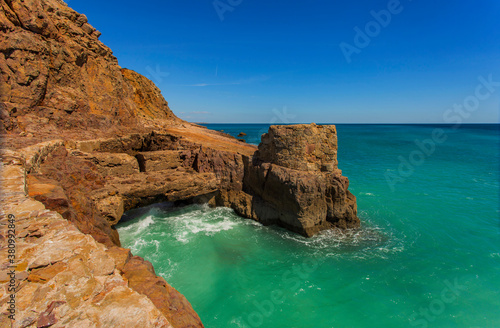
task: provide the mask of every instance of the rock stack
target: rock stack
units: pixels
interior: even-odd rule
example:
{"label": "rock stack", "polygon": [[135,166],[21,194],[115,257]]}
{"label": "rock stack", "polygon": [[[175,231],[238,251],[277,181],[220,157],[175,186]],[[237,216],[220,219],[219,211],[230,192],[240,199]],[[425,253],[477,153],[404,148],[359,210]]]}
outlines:
{"label": "rock stack", "polygon": [[360,227],[360,222],[357,216],[356,197],[348,191],[349,181],[337,167],[337,138],[335,126],[302,125],[271,126],[268,133],[263,135],[258,150],[251,159],[246,158],[243,190],[239,192],[230,191],[221,193],[223,204],[233,207],[240,215],[254,219],[267,225],[275,224],[309,237],[322,230],[338,227],[344,229]]}

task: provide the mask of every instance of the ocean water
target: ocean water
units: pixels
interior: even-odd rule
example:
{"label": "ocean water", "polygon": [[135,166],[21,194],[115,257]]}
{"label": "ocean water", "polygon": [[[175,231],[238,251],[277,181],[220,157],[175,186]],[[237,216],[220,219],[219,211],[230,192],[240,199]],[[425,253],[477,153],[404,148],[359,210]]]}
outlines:
{"label": "ocean water", "polygon": [[[339,145],[339,167],[350,180],[350,189],[357,197],[362,229],[348,232],[330,231],[308,239],[275,227],[264,227],[253,221],[240,218],[229,209],[194,205],[181,208],[154,206],[129,212],[126,221],[118,226],[122,244],[153,263],[157,272],[188,298],[207,328],[242,327],[468,327],[500,327],[500,216],[499,203],[500,131],[498,125],[465,125],[455,129],[449,126],[417,125],[337,125]],[[268,130],[266,125],[226,125],[207,125],[234,135],[245,131],[247,142],[258,143],[262,132]]]}

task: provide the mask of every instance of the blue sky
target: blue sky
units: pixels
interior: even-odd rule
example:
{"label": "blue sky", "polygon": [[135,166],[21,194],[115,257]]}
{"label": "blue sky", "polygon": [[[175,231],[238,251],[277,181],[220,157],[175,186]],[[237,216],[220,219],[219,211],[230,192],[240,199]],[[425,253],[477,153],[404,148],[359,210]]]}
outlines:
{"label": "blue sky", "polygon": [[[351,1],[311,0],[307,1],[261,0],[162,0],[146,1],[114,0],[98,1],[69,0],[68,4],[77,11],[86,14],[91,24],[103,33],[100,39],[113,50],[121,66],[137,71],[156,82],[175,114],[189,121],[221,123],[447,123],[451,116],[459,115],[463,123],[499,123],[500,86],[483,87],[481,100],[476,103],[471,100],[480,84],[478,77],[500,83],[500,0],[473,1],[425,0]],[[471,103],[467,112],[450,112],[455,104],[462,106],[465,101]]]}

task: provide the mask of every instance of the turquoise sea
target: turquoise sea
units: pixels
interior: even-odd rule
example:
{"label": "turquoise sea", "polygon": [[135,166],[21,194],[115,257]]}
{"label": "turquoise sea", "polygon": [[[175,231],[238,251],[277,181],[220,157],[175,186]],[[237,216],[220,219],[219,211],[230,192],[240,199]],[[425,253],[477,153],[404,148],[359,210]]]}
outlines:
{"label": "turquoise sea", "polygon": [[[255,222],[238,217],[230,209],[193,205],[176,209],[165,204],[127,212],[125,221],[118,228],[122,244],[154,264],[156,272],[187,297],[207,328],[244,327],[288,328],[293,327],[321,328],[332,327],[500,327],[500,220],[499,197],[500,141],[499,125],[464,125],[457,128],[441,125],[337,125],[339,145],[338,157],[339,167],[350,180],[350,189],[357,197],[362,230],[349,232],[329,231],[308,239],[275,227],[264,227]],[[247,142],[258,144],[261,133],[266,132],[268,125],[211,124],[207,127],[235,135],[245,131]]]}

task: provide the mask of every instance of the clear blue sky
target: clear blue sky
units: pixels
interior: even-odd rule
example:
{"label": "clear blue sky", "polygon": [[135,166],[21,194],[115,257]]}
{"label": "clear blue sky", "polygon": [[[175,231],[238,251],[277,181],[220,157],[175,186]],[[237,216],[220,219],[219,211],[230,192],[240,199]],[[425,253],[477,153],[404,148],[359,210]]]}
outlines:
{"label": "clear blue sky", "polygon": [[[156,0],[152,1],[108,0],[104,1],[69,0],[68,4],[77,11],[86,14],[91,24],[102,32],[101,40],[113,50],[121,66],[132,69],[150,78],[162,91],[171,108],[179,117],[196,122],[245,123],[290,123],[297,122],[336,123],[446,123],[443,114],[455,104],[462,105],[467,97],[474,108],[467,113],[454,112],[445,116],[460,115],[464,123],[499,123],[500,86],[482,88],[479,104],[473,102],[479,75],[500,82],[500,1],[402,0],[397,7],[397,1],[267,0],[217,0],[218,12],[212,0]],[[392,11],[389,24],[385,15],[383,25],[375,21],[372,11],[388,10]],[[355,40],[355,26],[364,31],[369,24],[369,45],[366,39]],[[340,46],[343,42],[345,48],[360,46],[349,55],[349,63]]]}

